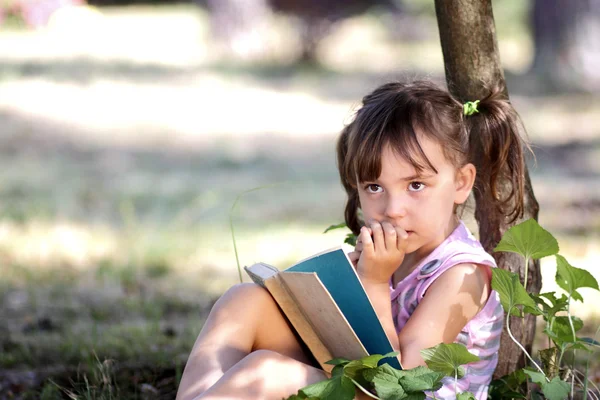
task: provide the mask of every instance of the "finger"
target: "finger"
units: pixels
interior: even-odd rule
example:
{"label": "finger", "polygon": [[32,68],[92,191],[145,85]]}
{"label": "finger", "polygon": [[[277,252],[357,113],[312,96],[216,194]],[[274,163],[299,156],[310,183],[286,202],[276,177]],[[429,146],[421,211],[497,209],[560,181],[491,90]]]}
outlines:
{"label": "finger", "polygon": [[353,265],[356,267],[361,253],[356,251],[354,251],[349,253],[348,252],[348,257]]}
{"label": "finger", "polygon": [[385,245],[383,229],[381,225],[378,221],[371,221],[370,226],[372,233],[373,241],[375,250],[380,249],[385,249]]}
{"label": "finger", "polygon": [[386,249],[391,250],[397,249],[397,233],[395,227],[390,223],[384,220],[381,224],[384,235]]}
{"label": "finger", "polygon": [[397,239],[397,249],[402,251],[405,252],[408,244],[408,233],[403,229],[399,227],[395,227]]}
{"label": "finger", "polygon": [[355,251],[359,251],[358,252],[362,251],[363,247],[363,244],[361,239],[360,232],[359,235],[358,235],[355,247]]}
{"label": "finger", "polygon": [[367,255],[372,255],[374,251],[374,243],[369,231],[366,227],[362,227],[359,234],[360,239],[362,243],[362,253],[369,254]]}

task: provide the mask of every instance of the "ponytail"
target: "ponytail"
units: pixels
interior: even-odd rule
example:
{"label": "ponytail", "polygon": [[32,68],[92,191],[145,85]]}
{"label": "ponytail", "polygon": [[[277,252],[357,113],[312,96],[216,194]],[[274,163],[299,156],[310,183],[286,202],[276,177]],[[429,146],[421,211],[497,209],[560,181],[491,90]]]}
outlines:
{"label": "ponytail", "polygon": [[477,106],[478,112],[464,117],[469,140],[469,158],[476,168],[477,172],[474,188],[477,204],[478,214],[490,219],[502,225],[511,224],[523,216],[524,208],[525,167],[523,149],[524,143],[520,136],[521,126],[518,116],[510,103],[505,97],[501,88],[495,87],[488,96],[480,100]]}
{"label": "ponytail", "polygon": [[349,123],[342,131],[337,143],[336,151],[337,153],[337,165],[341,181],[347,195],[347,199],[344,214],[346,224],[351,231],[356,235],[358,235],[362,224],[358,216],[358,211],[360,204],[357,188],[349,181],[349,177],[346,172],[346,159],[348,148],[348,143],[350,131],[352,129],[353,123]]}

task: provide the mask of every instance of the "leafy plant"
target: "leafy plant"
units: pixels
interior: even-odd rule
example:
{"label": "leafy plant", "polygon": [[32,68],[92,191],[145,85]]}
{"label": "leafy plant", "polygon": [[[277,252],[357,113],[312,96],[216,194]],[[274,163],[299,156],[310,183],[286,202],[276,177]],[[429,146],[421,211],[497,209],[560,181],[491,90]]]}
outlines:
{"label": "leafy plant", "polygon": [[[492,274],[492,288],[498,292],[506,315],[506,328],[510,337],[524,352],[535,369],[527,367],[493,382],[490,391],[493,398],[524,398],[528,395],[553,400],[560,400],[574,397],[575,390],[580,390],[585,400],[591,392],[587,375],[588,364],[582,380],[578,378],[578,372],[574,364],[563,363],[565,352],[581,350],[591,353],[600,345],[594,338],[577,337],[577,333],[583,326],[583,320],[571,315],[570,308],[572,300],[584,302],[578,289],[584,288],[599,289],[597,280],[587,271],[574,267],[560,254],[557,240],[534,220],[530,219],[509,229],[505,234],[495,250],[517,253],[523,256],[525,264],[524,285],[520,281],[518,275],[502,269],[493,269]],[[548,337],[549,347],[538,352],[542,363],[541,367],[514,337],[510,329],[510,316],[523,317],[525,313],[542,316],[546,324],[543,333]],[[539,259],[548,256],[555,256],[557,265],[556,282],[566,293],[559,296],[556,292],[537,294],[529,294],[525,289],[527,281],[527,269],[530,259]],[[523,384],[528,381],[541,387],[541,394],[532,389],[531,393],[523,393]]]}
{"label": "leafy plant", "polygon": [[[394,357],[399,353],[391,353],[384,355],[371,355],[358,360],[350,360],[339,358],[334,359],[326,363],[334,366],[330,378],[299,390],[297,394],[290,396],[287,400],[307,399],[312,400],[350,400],[354,399],[356,388],[371,398],[385,400],[421,400],[426,398],[426,392],[432,392],[438,390],[442,385],[442,379],[447,376],[457,379],[464,375],[463,365],[480,359],[471,353],[461,344],[440,344],[421,352],[428,367],[421,366],[407,370],[398,370],[385,363],[385,358]],[[474,398],[470,392],[456,393],[458,399],[466,400]]]}
{"label": "leafy plant", "polygon": [[[520,254],[524,260],[524,279],[522,284],[517,274],[496,267],[492,272],[492,288],[497,291],[506,314],[506,329],[510,337],[523,351],[530,361],[531,366],[515,371],[493,382],[490,386],[490,397],[496,399],[543,398],[551,400],[561,400],[574,397],[576,389],[584,400],[590,397],[600,400],[600,391],[588,378],[589,361],[592,354],[600,345],[596,338],[600,332],[599,325],[594,338],[578,337],[577,333],[584,325],[583,321],[570,313],[571,300],[584,302],[579,289],[586,288],[599,290],[598,283],[589,272],[571,265],[559,252],[558,242],[553,235],[544,229],[532,218],[508,229],[494,251],[504,251]],[[549,347],[538,352],[539,364],[516,339],[510,330],[510,316],[524,317],[524,313],[542,317],[545,322],[544,334],[548,337]],[[440,345],[422,352],[430,371],[457,378],[463,373],[456,363],[467,363],[470,355],[464,346],[454,345]],[[553,292],[537,294],[526,292],[529,261],[554,256],[557,263],[556,282],[566,293],[560,294]],[[387,365],[383,367],[371,368],[367,371],[360,370],[370,394],[382,399],[411,398],[423,398],[424,394],[407,393],[404,387],[398,388],[395,383],[387,390],[377,391],[372,381],[395,382],[396,374],[412,371],[398,371]],[[587,352],[588,356],[584,372],[577,371],[574,364],[565,363],[565,354],[570,351],[575,352],[579,350]],[[464,360],[456,354],[446,358],[445,352],[449,351],[449,346],[460,346],[467,354]],[[356,237],[350,232],[344,242],[355,245]],[[470,393],[457,393],[457,399],[469,399]],[[344,223],[328,227],[325,231],[344,228]],[[312,398],[320,398],[317,392],[311,392]],[[524,389],[525,382],[530,384]],[[374,378],[366,381],[366,377]]]}
{"label": "leafy plant", "polygon": [[[357,238],[355,234],[351,232],[346,235],[344,242],[352,246],[356,246],[356,242]],[[332,230],[347,228],[347,226],[345,222],[343,222],[338,224],[332,225],[331,225],[322,233],[326,233]]]}

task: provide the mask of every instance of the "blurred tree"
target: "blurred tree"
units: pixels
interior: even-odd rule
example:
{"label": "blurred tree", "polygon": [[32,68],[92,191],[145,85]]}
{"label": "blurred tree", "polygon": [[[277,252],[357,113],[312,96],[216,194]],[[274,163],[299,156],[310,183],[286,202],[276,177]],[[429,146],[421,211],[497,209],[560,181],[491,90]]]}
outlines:
{"label": "blurred tree", "polygon": [[298,17],[300,24],[301,53],[300,57],[302,61],[315,62],[317,45],[331,30],[335,23],[345,18],[361,14],[376,6],[382,7],[397,13],[401,12],[401,0],[332,0],[328,1],[316,0],[194,0],[199,5],[206,3],[211,14],[213,30],[216,38],[224,43],[235,53],[243,58],[250,56],[252,51],[263,51],[260,42],[261,30],[266,24],[270,12],[280,12]]}
{"label": "blurred tree", "polygon": [[[225,53],[230,52],[243,59],[250,59],[263,56],[267,46],[265,38],[271,10],[268,0],[205,0],[210,12],[210,20],[212,33],[217,42],[225,48],[221,50]],[[202,1],[195,0],[198,5]]]}
{"label": "blurred tree", "polygon": [[535,48],[533,68],[531,72],[541,78],[541,83],[546,89],[561,90],[579,90],[596,91],[600,90],[600,27],[600,0],[534,0],[531,15],[532,34]]}
{"label": "blurred tree", "polygon": [[[500,64],[491,0],[474,1],[470,0],[435,0],[436,11],[443,54],[447,81],[449,89],[456,97],[464,102],[482,98],[487,94],[486,85],[505,85],[504,74]],[[479,225],[479,236],[486,251],[493,254],[498,266],[524,276],[524,266],[521,257],[512,253],[492,253],[503,233],[510,227],[506,222],[506,218],[494,208],[485,208],[486,204],[482,202],[483,190],[474,190],[476,204],[475,217]],[[523,353],[504,331],[501,340],[498,366],[495,373],[495,377],[500,377],[525,366],[525,359]],[[529,314],[525,319],[511,317],[511,330],[518,341],[530,352],[535,334],[535,318]],[[526,168],[525,206],[524,219],[533,218],[537,220],[539,209]],[[538,262],[532,262],[529,267],[528,291],[538,293],[541,288],[541,275]],[[505,184],[499,198],[507,198],[506,194],[511,184]],[[482,145],[475,136],[475,145]]]}

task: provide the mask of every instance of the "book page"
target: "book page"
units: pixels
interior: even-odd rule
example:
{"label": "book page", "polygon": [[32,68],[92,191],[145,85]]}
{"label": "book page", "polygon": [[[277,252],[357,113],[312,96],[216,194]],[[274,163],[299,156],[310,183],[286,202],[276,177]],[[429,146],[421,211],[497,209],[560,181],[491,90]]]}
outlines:
{"label": "book page", "polygon": [[[288,290],[295,299],[298,306],[314,330],[333,357],[343,357],[349,359],[357,359],[369,355],[333,299],[315,273],[287,272],[279,275],[285,283]],[[318,360],[321,364],[323,360]]]}

